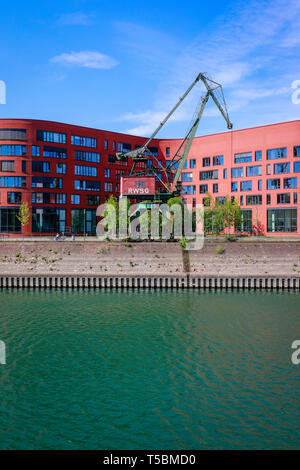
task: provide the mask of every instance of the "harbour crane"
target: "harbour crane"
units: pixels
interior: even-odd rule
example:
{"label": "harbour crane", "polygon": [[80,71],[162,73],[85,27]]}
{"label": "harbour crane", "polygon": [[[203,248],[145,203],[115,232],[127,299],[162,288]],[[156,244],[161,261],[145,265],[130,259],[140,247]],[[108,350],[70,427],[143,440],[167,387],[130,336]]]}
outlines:
{"label": "harbour crane", "polygon": [[[116,153],[117,160],[122,161],[127,161],[132,158],[133,163],[128,177],[121,177],[121,194],[139,199],[144,196],[155,198],[157,197],[157,190],[155,182],[159,184],[160,189],[159,196],[160,199],[168,199],[171,197],[180,195],[181,184],[179,179],[190,151],[191,146],[196,133],[206,105],[210,97],[211,97],[225,120],[228,129],[232,129],[232,123],[230,122],[223,92],[221,85],[207,77],[205,73],[199,73],[197,77],[167,115],[158,126],[143,146],[136,148],[125,153],[121,152]],[[201,97],[194,114],[193,118],[186,134],[176,151],[167,163],[163,165],[153,151],[150,145],[151,142],[200,80],[204,84],[206,91]]]}

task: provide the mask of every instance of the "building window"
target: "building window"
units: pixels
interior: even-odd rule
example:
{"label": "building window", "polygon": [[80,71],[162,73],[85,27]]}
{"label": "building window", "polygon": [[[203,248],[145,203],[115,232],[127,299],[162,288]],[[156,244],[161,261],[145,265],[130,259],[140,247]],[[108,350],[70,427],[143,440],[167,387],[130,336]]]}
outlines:
{"label": "building window", "polygon": [[0,145],[0,155],[3,156],[26,156],[26,145]]}
{"label": "building window", "polygon": [[62,178],[50,177],[32,177],[32,188],[39,188],[58,189],[62,189]]}
{"label": "building window", "polygon": [[300,161],[296,161],[298,162],[294,162],[294,172],[300,172]]}
{"label": "building window", "polygon": [[184,182],[192,182],[193,180],[193,173],[189,172],[183,172],[181,177],[181,181]]}
{"label": "building window", "polygon": [[118,152],[126,153],[130,151],[131,151],[131,144],[128,143],[118,142]]}
{"label": "building window", "polygon": [[104,149],[107,150],[108,150],[108,140],[106,140],[108,139],[104,140]]}
{"label": "building window", "polygon": [[224,163],[224,156],[222,155],[216,155],[218,156],[213,156],[213,165],[215,166],[219,165],[223,165]]}
{"label": "building window", "polygon": [[231,185],[231,191],[234,192],[238,191],[238,182],[232,182]]}
{"label": "building window", "polygon": [[206,157],[202,159],[203,163],[203,167],[207,167],[210,166],[210,157]]}
{"label": "building window", "polygon": [[271,195],[269,194],[267,194],[267,205],[271,204]]}
{"label": "building window", "polygon": [[294,146],[294,157],[299,157],[300,155],[300,146]]}
{"label": "building window", "polygon": [[255,151],[255,161],[261,161],[262,159],[262,152],[260,149],[259,151]]}
{"label": "building window", "polygon": [[240,197],[240,204],[243,205],[244,201],[244,197],[242,194]]}
{"label": "building window", "polygon": [[71,197],[71,204],[74,205],[79,205],[80,203],[80,195],[76,194],[72,194]]}
{"label": "building window", "polygon": [[290,164],[288,161],[287,163],[275,164],[274,165],[274,174],[289,173],[290,171]]}
{"label": "building window", "polygon": [[126,170],[124,170],[116,169],[116,176],[115,174],[116,179],[120,179],[121,176],[125,176],[126,174]]}
{"label": "building window", "polygon": [[223,171],[223,178],[226,179],[227,179],[227,171],[226,167]]}
{"label": "building window", "polygon": [[38,160],[38,161],[33,160],[32,163],[32,172],[36,172],[43,173],[50,172],[50,163],[46,161],[42,161]]}
{"label": "building window", "polygon": [[293,177],[289,178],[284,178],[284,186],[283,184],[284,189],[296,189],[297,187],[297,177]]}
{"label": "building window", "polygon": [[81,165],[75,165],[75,175],[97,177],[97,168],[93,166]]}
{"label": "building window", "polygon": [[57,158],[66,159],[66,150],[65,148],[53,147],[44,146],[43,152],[43,156],[47,158]]}
{"label": "building window", "polygon": [[76,209],[71,209],[71,229],[73,233],[79,233],[94,234],[96,231],[96,227],[97,223],[96,218],[96,209]]}
{"label": "building window", "polygon": [[231,172],[232,174],[232,178],[243,177],[243,167],[239,167],[237,168],[232,168]]}
{"label": "building window", "polygon": [[116,151],[116,141],[113,141],[113,151]]}
{"label": "building window", "polygon": [[0,129],[0,140],[19,140],[23,141],[27,140],[26,134],[26,130],[24,129]]}
{"label": "building window", "polygon": [[277,232],[297,232],[297,209],[267,209],[267,231],[272,233]]}
{"label": "building window", "polygon": [[66,174],[66,164],[62,163],[57,163],[56,166],[56,173],[61,174]]}
{"label": "building window", "polygon": [[104,188],[105,192],[112,192],[113,190],[113,183],[109,182],[105,182],[105,186]]}
{"label": "building window", "polygon": [[20,192],[7,192],[7,203],[10,204],[20,204],[22,200],[22,193]]}
{"label": "building window", "polygon": [[283,148],[279,148],[271,149],[267,150],[267,160],[269,160],[281,158],[286,158],[287,156],[287,148],[285,147]]}
{"label": "building window", "polygon": [[83,161],[95,163],[100,163],[100,153],[91,152],[87,151],[75,150],[75,160],[79,161]]}
{"label": "building window", "polygon": [[242,153],[238,153],[234,155],[234,160],[235,164],[242,163],[251,162],[252,160],[252,152],[244,152]]}
{"label": "building window", "polygon": [[262,180],[258,180],[258,190],[262,190]]}
{"label": "building window", "polygon": [[297,194],[295,191],[294,196],[294,202],[296,205],[297,201]]}
{"label": "building window", "polygon": [[77,190],[96,191],[100,191],[100,183],[99,181],[89,180],[75,180],[74,183],[74,189]]}
{"label": "building window", "polygon": [[201,171],[200,174],[200,180],[205,180],[218,179],[218,170],[210,170],[208,171]]}
{"label": "building window", "polygon": [[240,190],[243,191],[251,191],[252,189],[252,181],[242,181],[240,184]]}
{"label": "building window", "polygon": [[190,162],[190,168],[192,169],[196,168],[196,159],[191,159]]}
{"label": "building window", "polygon": [[262,195],[250,195],[246,197],[246,205],[261,205],[262,203]]}
{"label": "building window", "polygon": [[19,188],[20,187],[25,188],[26,186],[26,177],[20,176],[0,176],[0,187],[5,188],[5,187],[9,187],[13,188],[15,187]]}
{"label": "building window", "polygon": [[218,193],[218,183],[214,183],[213,186],[213,193]]}
{"label": "building window", "polygon": [[235,224],[235,230],[238,232],[247,233],[251,233],[252,231],[252,211],[253,210],[249,209],[248,210],[244,209],[245,210],[241,210],[240,220]]}
{"label": "building window", "polygon": [[19,208],[0,208],[0,232],[21,232],[21,224],[19,220],[18,220],[16,216],[17,216],[19,212]]}
{"label": "building window", "polygon": [[32,145],[32,156],[35,157],[39,157],[40,155],[40,146],[34,145]]}
{"label": "building window", "polygon": [[96,148],[97,146],[97,140],[96,138],[81,136],[76,135],[72,135],[71,138],[71,144],[73,145],[87,147]]}
{"label": "building window", "polygon": [[255,176],[261,176],[262,174],[262,166],[260,165],[256,165],[258,166],[254,166],[246,167],[246,176],[250,177]]}
{"label": "building window", "polygon": [[49,131],[37,130],[37,134],[36,134],[38,142],[39,141],[49,142],[65,144],[66,142],[66,134],[57,132]]}
{"label": "building window", "polygon": [[194,185],[182,185],[182,192],[184,195],[195,194],[196,192],[196,186]]}
{"label": "building window", "polygon": [[269,175],[271,174],[271,166],[272,165],[268,164],[266,166],[266,174]]}
{"label": "building window", "polygon": [[219,196],[221,197],[216,197],[216,200],[217,204],[221,205],[225,205],[226,199],[224,196]]}
{"label": "building window", "polygon": [[27,162],[24,160],[22,160],[22,172],[25,173],[26,173]]}
{"label": "building window", "polygon": [[166,156],[167,158],[170,157],[170,147],[166,147]]}
{"label": "building window", "polygon": [[280,179],[278,178],[274,179],[268,179],[267,182],[267,188],[268,190],[273,189],[280,189]]}
{"label": "building window", "polygon": [[282,194],[277,194],[277,204],[289,204],[290,202],[290,193],[280,193]]}
{"label": "building window", "polygon": [[98,195],[87,195],[86,198],[86,205],[94,206],[98,206],[100,203],[100,196]]}
{"label": "building window", "polygon": [[208,192],[208,186],[207,184],[203,184],[201,185],[200,186],[200,194],[204,194]]}
{"label": "building window", "polygon": [[39,233],[51,233],[64,232],[66,229],[66,209],[50,208],[32,208],[32,231]]}
{"label": "building window", "polygon": [[110,168],[105,168],[104,170],[104,174],[105,178],[110,178]]}
{"label": "building window", "polygon": [[14,172],[14,160],[12,160],[6,161],[4,160],[0,162],[0,171],[5,172]]}

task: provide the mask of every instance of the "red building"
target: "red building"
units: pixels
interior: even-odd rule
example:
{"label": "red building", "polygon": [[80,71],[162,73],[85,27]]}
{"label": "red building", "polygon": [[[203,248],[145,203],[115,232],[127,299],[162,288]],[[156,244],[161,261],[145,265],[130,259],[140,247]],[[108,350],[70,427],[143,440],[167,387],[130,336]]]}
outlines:
{"label": "red building", "polygon": [[[112,194],[118,196],[120,192],[120,177],[128,175],[131,163],[116,161],[115,152],[125,152],[143,144],[146,138],[47,121],[14,119],[0,119],[0,233],[19,237],[21,228],[16,216],[21,202],[27,201],[32,215],[31,220],[24,230],[27,235],[46,235],[68,230],[78,233],[94,233],[96,225],[96,207]],[[250,232],[254,224],[262,224],[266,235],[279,235],[300,236],[299,224],[300,208],[298,193],[300,173],[300,120],[283,123],[199,137],[195,138],[182,175],[183,197],[195,206],[199,203],[203,203],[207,192],[221,199],[227,196],[238,198],[243,208],[242,231]],[[161,161],[168,160],[179,144],[180,139],[154,139],[151,144],[151,150]]]}

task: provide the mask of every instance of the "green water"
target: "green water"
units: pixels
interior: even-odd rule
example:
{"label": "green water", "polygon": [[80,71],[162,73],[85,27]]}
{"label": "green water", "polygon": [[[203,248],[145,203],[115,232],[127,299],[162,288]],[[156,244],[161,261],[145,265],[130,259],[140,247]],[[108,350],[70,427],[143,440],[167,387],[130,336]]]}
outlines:
{"label": "green water", "polygon": [[291,364],[291,343],[300,337],[300,310],[299,294],[295,292],[242,292],[98,291],[7,291],[0,292],[0,337],[7,345],[7,365],[0,365],[0,449],[255,449],[300,448],[300,366]]}

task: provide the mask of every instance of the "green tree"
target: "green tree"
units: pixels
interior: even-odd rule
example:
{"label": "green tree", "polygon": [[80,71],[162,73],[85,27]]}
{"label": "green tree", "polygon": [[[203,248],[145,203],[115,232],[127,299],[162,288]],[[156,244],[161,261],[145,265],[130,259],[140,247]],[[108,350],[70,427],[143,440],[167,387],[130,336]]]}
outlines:
{"label": "green tree", "polygon": [[16,214],[16,218],[20,221],[21,225],[21,228],[23,236],[24,238],[24,234],[23,230],[25,226],[29,223],[30,217],[30,210],[27,202],[23,202],[20,206],[18,214]]}

